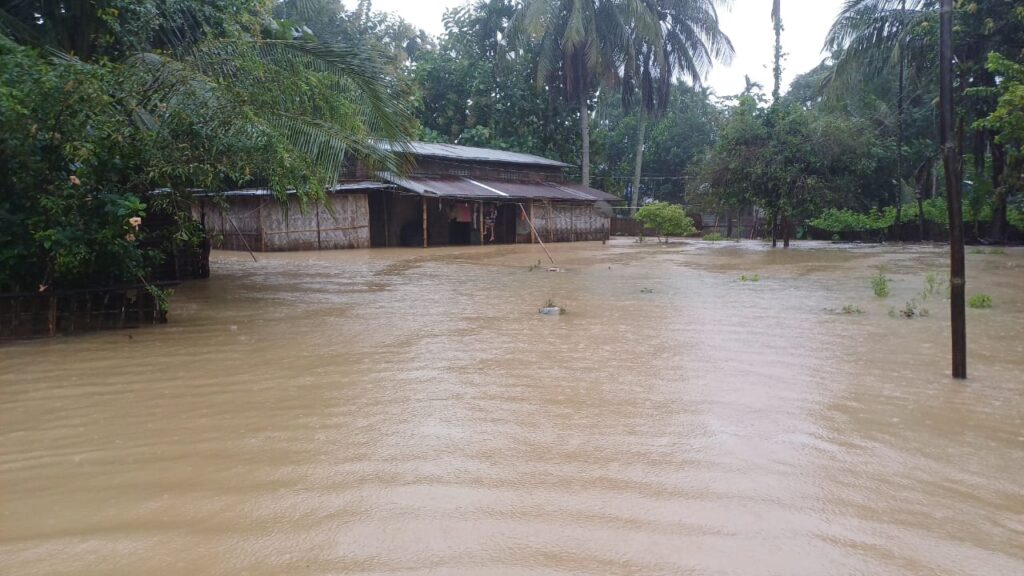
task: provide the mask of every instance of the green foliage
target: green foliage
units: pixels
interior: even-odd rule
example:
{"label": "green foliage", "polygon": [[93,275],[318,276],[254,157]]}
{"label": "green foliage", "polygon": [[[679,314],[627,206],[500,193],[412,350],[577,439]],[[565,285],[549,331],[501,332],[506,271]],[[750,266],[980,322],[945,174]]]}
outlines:
{"label": "green foliage", "polygon": [[983,294],[979,294],[970,298],[968,302],[968,306],[973,309],[989,309],[993,307],[993,300],[989,295]]}
{"label": "green foliage", "polygon": [[98,283],[135,282],[160,258],[158,252],[140,247],[146,235],[129,221],[134,218],[146,219],[148,206],[139,198],[145,156],[153,143],[152,137],[112,114],[118,104],[108,89],[121,78],[109,68],[45,62],[34,51],[16,46],[0,35],[0,78],[4,87],[0,93],[0,171],[9,176],[3,185],[4,191],[0,201],[0,290],[24,291]]}
{"label": "green foliage", "polygon": [[725,239],[720,233],[714,232],[716,233],[705,234],[702,238],[703,240],[711,242],[717,242],[722,241]]}
{"label": "green foliage", "polygon": [[876,297],[885,298],[889,296],[890,292],[890,279],[884,275],[884,271],[879,271],[879,273],[871,279],[871,283],[873,291]]}
{"label": "green foliage", "polygon": [[778,214],[801,218],[808,217],[859,192],[859,184],[874,168],[881,153],[873,132],[857,120],[817,112],[793,103],[763,108],[754,96],[743,96],[729,112],[717,142],[705,159],[698,178],[710,203],[729,206],[757,205],[771,216]]}
{"label": "green foliage", "polygon": [[761,276],[758,274],[749,275],[745,274],[740,277],[740,281],[744,283],[756,283],[761,281]]}
{"label": "green foliage", "polygon": [[655,202],[640,209],[636,214],[635,219],[648,227],[654,229],[659,237],[665,238],[691,235],[697,232],[696,228],[693,222],[685,213],[681,206],[662,202]]}
{"label": "green foliage", "polygon": [[[894,225],[896,218],[896,207],[887,207],[880,211],[876,209],[863,213],[847,209],[828,209],[818,217],[809,221],[810,225],[821,230],[834,233],[845,232],[879,232],[890,228]],[[948,213],[945,198],[933,198],[923,202],[925,217],[926,221],[948,229]],[[903,207],[901,215],[901,222],[905,223],[916,222],[918,218],[918,208],[916,204],[910,204]]]}
{"label": "green foliage", "polygon": [[1012,207],[1008,209],[1007,215],[1008,223],[1019,231],[1024,232],[1024,210],[1016,209]]}
{"label": "green foliage", "polygon": [[[401,170],[400,159],[376,146],[373,138],[404,139],[412,119],[391,95],[378,62],[358,49],[315,42],[304,32],[300,40],[278,40],[266,1],[258,0],[216,0],[204,3],[181,0],[97,0],[65,10],[62,3],[20,0],[0,3],[0,163],[5,179],[0,209],[0,290],[35,290],[41,287],[70,288],[146,279],[148,271],[173,244],[192,243],[201,237],[190,215],[189,189],[219,190],[244,185],[268,186],[281,195],[292,188],[304,198],[319,197],[353,156]],[[158,214],[175,225],[159,239],[147,227],[128,224],[128,218],[148,219]]]}
{"label": "green foliage", "polygon": [[841,313],[848,315],[859,315],[865,313],[858,306],[852,305],[847,305],[842,308]]}
{"label": "green foliage", "polygon": [[471,7],[459,7],[448,10],[445,15],[446,34],[441,37],[439,49],[419,51],[410,75],[416,90],[416,113],[422,125],[421,139],[531,153],[571,162],[578,161],[580,149],[576,107],[551,94],[551,86],[540,86],[535,81],[535,68],[539,47],[521,37],[516,45],[524,57],[508,58],[504,52],[510,48],[498,40],[515,13],[515,5],[507,0],[494,0]]}

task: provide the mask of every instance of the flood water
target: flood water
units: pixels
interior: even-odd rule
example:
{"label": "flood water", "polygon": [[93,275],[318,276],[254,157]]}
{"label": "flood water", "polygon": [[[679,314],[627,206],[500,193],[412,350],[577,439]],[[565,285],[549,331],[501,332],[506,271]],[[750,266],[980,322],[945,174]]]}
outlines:
{"label": "flood water", "polygon": [[[1024,575],[1024,249],[968,257],[968,294],[991,294],[995,308],[969,311],[969,382],[949,380],[948,307],[942,288],[921,304],[931,315],[909,320],[887,314],[922,292],[928,272],[945,272],[946,248],[800,244],[788,251],[767,249],[759,242],[644,245],[623,241],[552,247],[561,272],[529,269],[545,256],[539,247],[364,251],[259,256],[215,252],[212,279],[178,288],[168,326],[0,347],[0,573],[7,575],[233,575],[448,574],[954,575]],[[882,266],[892,281],[892,296],[876,299],[869,282]],[[562,317],[537,315],[549,298],[569,309]],[[841,314],[843,306],[858,306],[864,314]]]}

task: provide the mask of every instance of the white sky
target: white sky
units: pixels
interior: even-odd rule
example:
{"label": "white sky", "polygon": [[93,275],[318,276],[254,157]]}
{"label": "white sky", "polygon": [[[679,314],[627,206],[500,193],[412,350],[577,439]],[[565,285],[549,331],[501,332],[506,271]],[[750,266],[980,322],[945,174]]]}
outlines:
{"label": "white sky", "polygon": [[[744,87],[744,74],[765,86],[765,92],[770,94],[772,83],[771,67],[774,38],[770,17],[772,0],[732,0],[732,9],[722,9],[720,15],[723,30],[730,36],[736,49],[736,55],[731,66],[717,65],[706,82],[721,96],[739,93]],[[787,56],[784,66],[784,85],[788,86],[795,76],[816,66],[824,57],[821,51],[826,34],[842,4],[842,0],[782,0],[784,26],[783,47]],[[443,32],[442,15],[446,8],[465,4],[467,0],[373,0],[374,9],[394,12],[413,24],[435,35]],[[347,4],[354,4],[354,0],[350,0]]]}

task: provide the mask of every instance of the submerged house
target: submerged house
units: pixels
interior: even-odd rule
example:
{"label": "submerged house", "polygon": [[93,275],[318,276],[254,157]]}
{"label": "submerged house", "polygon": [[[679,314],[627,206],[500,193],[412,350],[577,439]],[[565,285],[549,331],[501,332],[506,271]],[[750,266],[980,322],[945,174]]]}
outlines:
{"label": "submerged house", "polygon": [[567,182],[563,172],[571,165],[532,155],[445,144],[411,143],[401,149],[415,158],[416,168],[408,174],[372,173],[360,164],[327,193],[327,201],[303,208],[295,196],[283,204],[267,190],[253,189],[228,192],[215,198],[200,197],[194,209],[195,217],[203,224],[215,247],[234,250],[279,251],[409,246],[417,247],[607,240],[610,234],[611,204],[620,198],[579,184]]}

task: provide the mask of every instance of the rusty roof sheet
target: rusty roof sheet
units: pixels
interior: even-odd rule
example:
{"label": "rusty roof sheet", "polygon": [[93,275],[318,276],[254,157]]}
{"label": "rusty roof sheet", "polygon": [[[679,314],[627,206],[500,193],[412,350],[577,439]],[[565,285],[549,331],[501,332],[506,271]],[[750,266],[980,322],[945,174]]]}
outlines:
{"label": "rusty roof sheet", "polygon": [[624,202],[623,198],[580,184],[574,183],[558,183],[553,185],[565,189],[591,196],[597,200],[611,203]]}
{"label": "rusty roof sheet", "polygon": [[569,164],[535,155],[491,149],[446,144],[419,142],[410,142],[406,144],[399,144],[381,140],[377,145],[386,150],[398,153],[406,153],[416,156],[439,158],[452,160],[494,162],[512,164],[561,168],[571,168]]}
{"label": "rusty roof sheet", "polygon": [[619,198],[591,188],[576,184],[563,184],[547,182],[514,182],[473,179],[466,177],[430,177],[418,176],[402,177],[387,173],[381,173],[381,178],[406,190],[420,195],[449,198],[460,198],[490,201],[513,200],[550,200],[584,202],[618,202]]}
{"label": "rusty roof sheet", "polygon": [[[380,190],[393,188],[392,184],[384,183],[376,181],[362,181],[360,182],[343,182],[326,188],[325,192],[331,193],[348,192],[354,192],[368,190]],[[250,188],[220,192],[195,191],[193,195],[197,197],[251,197],[274,196],[273,190],[264,188]],[[296,190],[287,190],[286,195],[294,195]]]}

